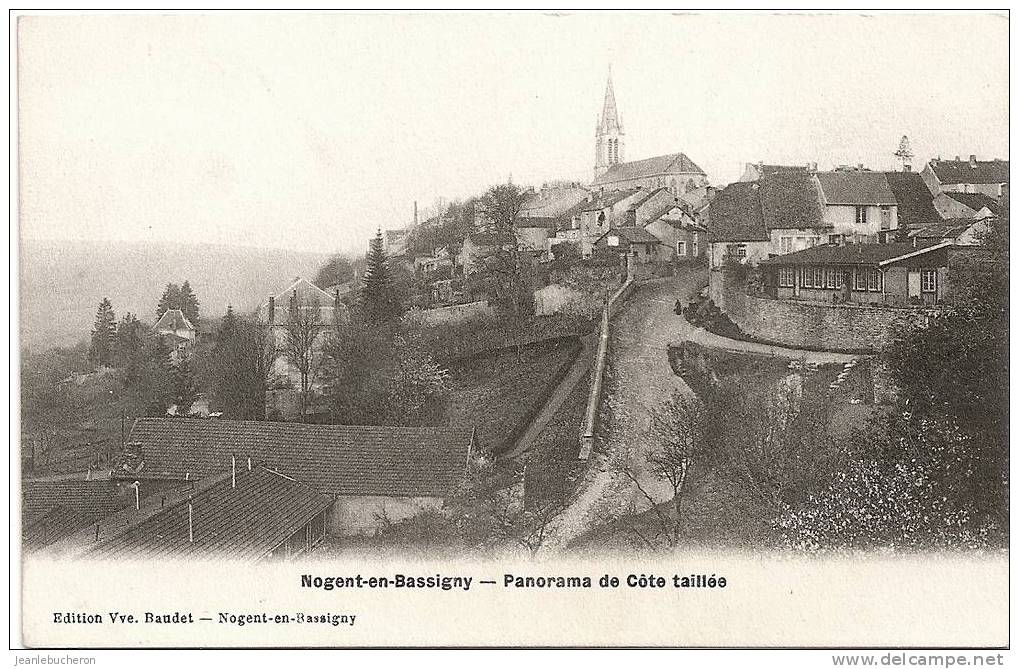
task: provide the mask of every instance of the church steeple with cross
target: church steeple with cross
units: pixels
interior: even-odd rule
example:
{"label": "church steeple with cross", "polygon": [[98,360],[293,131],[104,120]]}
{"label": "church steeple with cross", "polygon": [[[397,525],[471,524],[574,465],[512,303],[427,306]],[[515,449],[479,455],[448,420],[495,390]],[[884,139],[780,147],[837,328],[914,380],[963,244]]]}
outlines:
{"label": "church steeple with cross", "polygon": [[625,135],[617,107],[613,86],[611,64],[610,66],[601,116],[596,127],[596,145],[595,174],[596,178],[613,165],[624,162]]}

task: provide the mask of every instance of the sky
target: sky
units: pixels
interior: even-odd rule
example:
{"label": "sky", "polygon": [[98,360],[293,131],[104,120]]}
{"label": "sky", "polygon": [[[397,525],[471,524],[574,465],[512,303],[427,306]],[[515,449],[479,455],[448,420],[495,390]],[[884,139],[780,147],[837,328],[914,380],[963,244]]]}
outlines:
{"label": "sky", "polygon": [[437,202],[472,196],[504,181],[539,186],[547,179],[592,179],[595,128],[610,63],[629,160],[683,151],[719,186],[737,179],[745,162],[851,164],[891,170],[900,136],[909,135],[918,169],[930,157],[1008,158],[1008,19],[1001,15],[967,14],[547,14],[531,12],[454,14],[45,15],[20,17],[18,37],[20,231],[24,239],[199,242],[362,253],[376,228],[402,227],[412,220],[415,200],[424,211]]}

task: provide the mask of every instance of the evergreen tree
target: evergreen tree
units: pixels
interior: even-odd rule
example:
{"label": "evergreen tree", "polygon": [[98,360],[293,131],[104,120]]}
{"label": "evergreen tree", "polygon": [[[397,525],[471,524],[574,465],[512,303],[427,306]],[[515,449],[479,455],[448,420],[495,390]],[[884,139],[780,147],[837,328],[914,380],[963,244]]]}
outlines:
{"label": "evergreen tree", "polygon": [[156,316],[157,320],[168,310],[181,308],[181,287],[176,284],[170,283],[166,287],[162,296],[157,306],[157,311]]}
{"label": "evergreen tree", "polygon": [[116,332],[116,318],[110,300],[104,297],[98,308],[94,328],[92,332],[90,349],[89,353],[91,362],[98,366],[111,366],[114,361]]}
{"label": "evergreen tree", "polygon": [[177,407],[177,416],[187,416],[198,395],[197,385],[187,357],[182,357],[171,369],[171,376],[173,391],[173,402]]}
{"label": "evergreen tree", "polygon": [[383,244],[382,234],[380,228],[371,242],[367,260],[362,297],[362,310],[365,321],[372,324],[384,323],[397,321],[402,314],[403,308],[394,285]]}
{"label": "evergreen tree", "polygon": [[135,315],[127,312],[117,326],[115,346],[115,358],[117,365],[125,369],[125,386],[131,386],[137,381],[140,373],[142,352],[144,344],[142,325]]}
{"label": "evergreen tree", "polygon": [[200,303],[193,291],[188,280],[185,280],[180,289],[179,308],[194,327],[198,327],[200,315],[199,309]]}

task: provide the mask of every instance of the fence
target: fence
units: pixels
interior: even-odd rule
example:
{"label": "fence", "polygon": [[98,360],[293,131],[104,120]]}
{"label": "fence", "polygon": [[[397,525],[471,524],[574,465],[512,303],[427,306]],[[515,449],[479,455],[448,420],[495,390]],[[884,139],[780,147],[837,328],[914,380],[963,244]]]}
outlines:
{"label": "fence", "polygon": [[632,268],[632,258],[627,257],[627,278],[620,288],[610,297],[602,311],[598,347],[594,365],[589,395],[580,440],[579,459],[586,461],[589,457],[594,444],[598,410],[602,396],[604,373],[607,360],[611,320],[624,302],[636,289],[636,285]]}

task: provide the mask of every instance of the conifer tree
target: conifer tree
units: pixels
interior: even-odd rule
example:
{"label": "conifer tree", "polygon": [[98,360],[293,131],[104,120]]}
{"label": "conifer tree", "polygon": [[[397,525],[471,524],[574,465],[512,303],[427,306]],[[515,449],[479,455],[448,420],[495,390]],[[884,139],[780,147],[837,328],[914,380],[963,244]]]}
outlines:
{"label": "conifer tree", "polygon": [[185,280],[180,289],[179,307],[178,307],[194,327],[198,328],[200,314],[199,309],[200,304],[196,295],[193,291],[188,280]]}
{"label": "conifer tree", "polygon": [[387,255],[384,249],[381,230],[379,229],[375,237],[371,242],[367,260],[362,297],[362,309],[365,322],[372,324],[395,322],[402,314],[402,305],[399,299],[387,261]]}
{"label": "conifer tree", "polygon": [[116,332],[116,318],[110,300],[104,297],[98,308],[94,328],[92,332],[90,350],[90,359],[96,366],[111,366],[114,361]]}
{"label": "conifer tree", "polygon": [[176,284],[170,283],[166,286],[158,304],[156,316],[157,320],[167,311],[173,309],[179,309],[181,302],[181,287]]}

